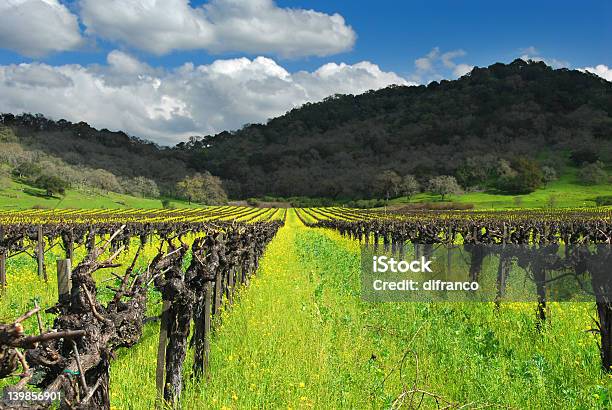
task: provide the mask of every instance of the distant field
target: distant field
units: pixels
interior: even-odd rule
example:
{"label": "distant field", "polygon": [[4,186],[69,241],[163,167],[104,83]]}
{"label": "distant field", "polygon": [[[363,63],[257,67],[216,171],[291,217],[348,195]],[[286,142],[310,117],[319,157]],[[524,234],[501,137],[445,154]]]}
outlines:
{"label": "distant field", "polygon": [[[60,198],[49,198],[44,196],[44,191],[13,181],[11,181],[7,187],[0,187],[0,210],[7,210],[28,209],[34,207],[51,208],[82,208],[87,209],[94,208],[98,209],[129,208],[163,208],[162,203],[160,199],[155,199],[141,198],[109,192],[105,193],[97,191],[86,192],[78,190],[68,190],[65,196]],[[185,202],[171,199],[172,206],[179,208],[192,207],[198,207],[194,204],[191,205]]]}
{"label": "distant field", "polygon": [[[594,206],[596,196],[612,196],[612,184],[606,184],[586,186],[578,183],[575,169],[569,169],[561,178],[530,194],[524,195],[506,195],[484,192],[471,192],[460,195],[449,195],[444,199],[448,201],[474,204],[475,209],[537,208],[558,207],[575,207]],[[65,196],[61,198],[46,198],[43,191],[12,180],[7,187],[0,186],[0,210],[29,209],[33,207],[51,208],[105,208],[109,209],[118,208],[139,208],[146,209],[163,207],[161,199],[142,198],[110,192],[106,193],[99,191],[68,190]],[[395,206],[407,203],[434,202],[441,200],[439,196],[423,193],[414,196],[409,200],[405,197],[396,198],[389,201],[390,206]],[[264,207],[286,207],[290,206],[289,202],[271,202],[262,200],[257,206]],[[177,208],[198,207],[199,205],[171,199],[172,206]],[[230,204],[247,206],[246,201],[237,201]]]}
{"label": "distant field", "polygon": [[[526,195],[506,195],[482,192],[473,192],[460,195],[450,195],[444,200],[463,203],[472,203],[478,209],[530,208],[563,207],[574,207],[595,206],[595,197],[612,195],[612,184],[607,184],[586,186],[578,184],[576,177],[576,171],[572,169],[556,181],[549,183],[546,187]],[[390,201],[390,205],[411,202],[439,201],[439,196],[428,194],[417,194],[408,201],[406,197],[397,198]]]}

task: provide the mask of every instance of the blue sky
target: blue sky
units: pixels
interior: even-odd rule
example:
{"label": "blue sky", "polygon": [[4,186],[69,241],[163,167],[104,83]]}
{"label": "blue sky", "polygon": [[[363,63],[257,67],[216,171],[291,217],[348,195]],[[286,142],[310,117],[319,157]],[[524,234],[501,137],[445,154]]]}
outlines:
{"label": "blue sky", "polygon": [[[284,59],[282,64],[292,71],[304,69],[312,70],[329,61],[352,63],[364,60],[373,61],[384,69],[407,74],[414,69],[413,61],[437,46],[444,50],[463,49],[468,55],[465,60],[473,65],[484,66],[498,61],[509,62],[522,54],[521,49],[535,47],[542,55],[568,62],[575,67],[601,64],[612,65],[612,2],[599,0],[573,1],[521,1],[507,2],[485,1],[413,1],[379,0],[375,2],[362,0],[338,1],[305,1],[284,0],[275,2],[282,7],[312,9],[328,13],[340,13],[359,36],[352,50],[323,58],[311,57]],[[206,64],[216,59],[255,54],[238,52],[214,54],[201,50],[174,53],[160,57],[134,50],[140,58],[153,64],[171,67],[190,61],[199,64]],[[50,64],[78,63],[84,64],[105,62],[107,52],[117,47],[113,43],[98,39],[96,48],[75,52],[56,53],[41,59]],[[34,60],[0,48],[0,65]],[[75,2],[62,1],[73,10],[79,11]],[[191,1],[193,8],[202,5],[206,1]]]}
{"label": "blue sky", "polygon": [[124,130],[135,135],[170,144],[194,134],[204,134],[240,127],[243,123],[265,121],[307,101],[316,101],[335,93],[357,93],[394,84],[416,84],[444,78],[453,79],[468,72],[472,66],[484,66],[497,62],[509,62],[520,56],[543,60],[553,66],[586,69],[612,81],[612,3],[607,1],[425,1],[219,0],[207,1],[166,0],[154,2],[143,0],[6,0],[0,6],[0,111],[29,111],[76,121],[85,120],[96,126]]}

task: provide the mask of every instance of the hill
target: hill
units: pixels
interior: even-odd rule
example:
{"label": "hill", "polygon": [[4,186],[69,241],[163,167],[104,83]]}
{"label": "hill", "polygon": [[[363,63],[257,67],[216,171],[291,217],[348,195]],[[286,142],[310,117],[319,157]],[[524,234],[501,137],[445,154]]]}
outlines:
{"label": "hill", "polygon": [[74,123],[64,120],[53,121],[40,114],[24,114],[20,115],[0,114],[0,125],[11,130],[15,140],[3,141],[0,137],[0,142],[11,142],[19,144],[24,150],[42,152],[52,157],[57,158],[70,165],[105,170],[116,176],[125,178],[144,177],[155,181],[163,193],[171,195],[176,182],[196,171],[188,168],[185,162],[177,157],[176,152],[167,147],[162,147],[152,142],[138,138],[129,136],[121,131],[113,132],[106,129],[98,130],[84,122]]}
{"label": "hill", "polygon": [[174,147],[166,147],[119,132],[95,129],[83,122],[53,121],[40,114],[0,114],[0,178],[9,174],[22,163],[42,164],[45,170],[70,181],[74,185],[94,186],[101,192],[113,192],[145,197],[178,197],[177,182],[196,173],[211,173],[222,178],[225,189],[234,200],[255,197],[318,197],[344,201],[356,199],[410,196],[414,199],[431,200],[431,180],[437,176],[451,176],[469,194],[462,198],[487,199],[507,195],[506,205],[515,196],[546,190],[546,185],[561,178],[571,182],[564,190],[576,183],[590,186],[588,194],[609,182],[612,160],[612,84],[592,74],[564,69],[554,70],[542,62],[516,60],[508,65],[499,63],[476,69],[457,80],[433,82],[426,86],[394,86],[360,95],[335,95],[317,103],[306,104],[266,123],[248,125],[239,130],[210,136],[194,137]]}
{"label": "hill", "polygon": [[192,140],[174,147],[192,168],[206,168],[223,179],[231,196],[242,198],[262,195],[346,198],[369,198],[381,195],[379,175],[388,169],[400,176],[413,174],[423,187],[433,175],[452,175],[468,190],[501,190],[499,180],[506,173],[521,173],[526,159],[536,161],[532,168],[563,175],[568,167],[578,167],[599,161],[605,169],[612,161],[612,84],[592,74],[564,69],[554,70],[542,62],[516,60],[510,64],[497,63],[485,68],[477,68],[456,81],[433,82],[426,86],[394,86],[360,95],[336,95],[318,103],[304,105],[264,124],[249,125],[240,130]]}

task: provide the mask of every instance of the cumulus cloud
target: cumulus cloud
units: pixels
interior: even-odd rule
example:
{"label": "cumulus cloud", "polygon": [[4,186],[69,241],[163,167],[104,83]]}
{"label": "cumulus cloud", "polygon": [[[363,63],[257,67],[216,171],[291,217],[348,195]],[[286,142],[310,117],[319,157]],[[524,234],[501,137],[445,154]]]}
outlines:
{"label": "cumulus cloud", "polygon": [[453,60],[466,56],[467,53],[463,49],[452,50],[444,53],[440,51],[439,47],[434,47],[431,51],[424,56],[415,60],[415,65],[416,71],[411,78],[414,81],[420,83],[426,83],[439,80],[453,76],[459,77],[471,71],[474,66],[463,63],[457,63]]}
{"label": "cumulus cloud", "polygon": [[213,133],[228,129],[235,129],[246,123],[260,122],[279,115],[306,102],[314,102],[337,93],[359,93],[393,84],[409,84],[406,80],[392,72],[385,72],[371,62],[361,62],[353,65],[329,63],[312,72],[302,71],[291,73],[270,58],[258,57],[254,59],[242,58],[218,60],[208,65],[196,66],[190,63],[168,70],[150,67],[124,52],[114,51],[107,56],[107,64],[86,66],[76,65],[51,66],[41,63],[0,66],[0,112],[39,112],[56,119],[63,118],[73,121],[85,121],[97,127],[120,130],[165,144],[174,144],[189,136]]}
{"label": "cumulus cloud", "polygon": [[541,61],[555,69],[571,67],[569,61],[548,57],[542,57],[540,52],[535,46],[530,46],[525,48],[519,50],[521,54],[519,58],[526,61],[530,60],[538,62]]}
{"label": "cumulus cloud", "polygon": [[474,67],[471,65],[461,63],[454,66],[453,71],[453,75],[457,77],[460,77],[470,72]]}
{"label": "cumulus cloud", "polygon": [[595,67],[586,67],[579,70],[584,71],[586,71],[597,75],[602,78],[606,79],[608,81],[612,82],[612,67],[608,67],[607,65],[600,64]]}
{"label": "cumulus cloud", "polygon": [[310,55],[325,56],[352,49],[357,35],[340,14],[331,15],[311,10],[278,7],[273,0],[213,0],[197,8],[191,7],[188,0],[80,0],[81,15],[89,33],[157,54],[165,54],[175,50],[205,49],[212,52],[274,53],[286,57],[293,57]]}
{"label": "cumulus cloud", "polygon": [[75,49],[82,45],[83,41],[76,16],[56,0],[3,0],[0,4],[0,48],[10,49],[28,57],[40,57],[50,53]]}

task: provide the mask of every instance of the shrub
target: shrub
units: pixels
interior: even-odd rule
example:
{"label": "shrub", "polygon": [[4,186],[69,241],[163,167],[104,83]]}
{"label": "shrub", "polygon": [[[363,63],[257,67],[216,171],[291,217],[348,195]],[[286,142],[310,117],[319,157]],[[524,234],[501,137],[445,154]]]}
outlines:
{"label": "shrub", "polygon": [[12,175],[22,180],[31,182],[35,180],[41,175],[42,171],[41,167],[37,164],[33,162],[24,162],[12,170]]}
{"label": "shrub", "polygon": [[584,165],[578,172],[578,178],[581,183],[587,185],[593,185],[602,184],[607,182],[609,178],[602,162],[598,161],[596,162]]}
{"label": "shrub", "polygon": [[67,182],[55,176],[42,175],[37,178],[34,184],[35,187],[43,189],[46,191],[46,195],[50,197],[54,196],[56,194],[65,195],[65,190],[70,186]]}
{"label": "shrub", "polygon": [[543,166],[541,170],[542,172],[543,182],[548,183],[558,179],[557,175],[557,171],[553,168],[549,166]]}
{"label": "shrub", "polygon": [[497,182],[497,188],[501,191],[508,194],[527,194],[532,192],[541,187],[543,180],[542,172],[538,164],[533,160],[526,158],[516,158],[511,165],[516,174],[500,177]]}
{"label": "shrub", "polygon": [[612,195],[607,195],[609,196],[600,196],[595,198],[595,200],[594,200],[597,206],[605,206],[612,205]]}
{"label": "shrub", "polygon": [[246,201],[249,206],[256,207],[259,205],[259,200],[256,198],[248,198]]}
{"label": "shrub", "polygon": [[574,164],[580,166],[586,163],[596,163],[599,159],[599,154],[593,150],[585,148],[585,149],[576,150],[571,153],[570,158]]}

